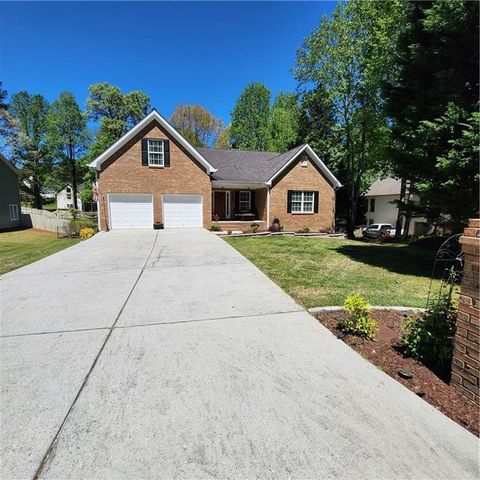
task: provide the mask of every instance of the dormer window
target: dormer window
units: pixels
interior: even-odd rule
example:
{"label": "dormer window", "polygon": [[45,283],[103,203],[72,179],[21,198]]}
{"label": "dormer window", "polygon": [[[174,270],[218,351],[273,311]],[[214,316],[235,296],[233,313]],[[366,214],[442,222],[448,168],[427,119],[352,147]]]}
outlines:
{"label": "dormer window", "polygon": [[164,141],[160,140],[148,139],[148,166],[163,167],[164,165]]}

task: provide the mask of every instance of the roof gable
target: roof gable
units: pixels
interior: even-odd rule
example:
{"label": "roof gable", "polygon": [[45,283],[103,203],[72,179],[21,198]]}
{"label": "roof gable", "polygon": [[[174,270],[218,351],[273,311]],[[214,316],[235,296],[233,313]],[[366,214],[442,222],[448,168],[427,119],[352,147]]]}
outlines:
{"label": "roof gable", "polygon": [[1,154],[0,155],[0,161],[2,161],[5,165],[11,169],[13,173],[14,173],[18,176],[19,175],[19,171],[16,169],[14,165]]}
{"label": "roof gable", "polygon": [[292,164],[303,152],[307,153],[336,189],[341,187],[341,184],[315,153],[307,143],[296,147],[284,153],[247,151],[232,149],[226,150],[220,149],[200,148],[196,149],[218,170],[213,175],[214,180],[229,182],[264,183],[270,186],[274,180]]}
{"label": "roof gable", "polygon": [[200,152],[193,147],[169,122],[154,109],[149,114],[126,133],[118,140],[94,160],[89,165],[89,167],[100,170],[101,165],[130,140],[152,122],[156,121],[182,146],[205,168],[208,174],[213,173],[217,170],[202,156]]}

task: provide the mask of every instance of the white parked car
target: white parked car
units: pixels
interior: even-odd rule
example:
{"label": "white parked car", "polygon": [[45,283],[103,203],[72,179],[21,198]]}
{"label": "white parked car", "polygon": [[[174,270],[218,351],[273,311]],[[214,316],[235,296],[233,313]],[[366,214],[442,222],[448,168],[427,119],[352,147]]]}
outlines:
{"label": "white parked car", "polygon": [[363,238],[379,238],[382,234],[387,233],[393,236],[395,235],[395,229],[392,224],[381,223],[373,224],[363,229]]}

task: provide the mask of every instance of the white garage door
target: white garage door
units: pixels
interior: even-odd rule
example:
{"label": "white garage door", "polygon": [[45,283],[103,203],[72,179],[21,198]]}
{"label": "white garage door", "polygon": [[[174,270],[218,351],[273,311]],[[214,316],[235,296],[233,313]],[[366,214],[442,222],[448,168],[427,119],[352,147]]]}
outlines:
{"label": "white garage door", "polygon": [[151,194],[108,194],[109,203],[110,221],[111,229],[153,228],[153,207]]}
{"label": "white garage door", "polygon": [[202,200],[202,196],[196,195],[163,195],[163,214],[165,228],[198,227],[203,227]]}

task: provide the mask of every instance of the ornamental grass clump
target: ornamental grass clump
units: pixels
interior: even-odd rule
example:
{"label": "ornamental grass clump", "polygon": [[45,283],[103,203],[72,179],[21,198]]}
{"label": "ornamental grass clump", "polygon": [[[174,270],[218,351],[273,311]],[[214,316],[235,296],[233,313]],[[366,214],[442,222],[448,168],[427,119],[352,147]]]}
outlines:
{"label": "ornamental grass clump", "polygon": [[363,296],[354,293],[349,295],[345,300],[344,306],[347,311],[347,316],[342,325],[343,332],[360,336],[366,337],[370,339],[374,339],[377,331],[377,322],[373,319],[370,316],[372,309],[365,298]]}

